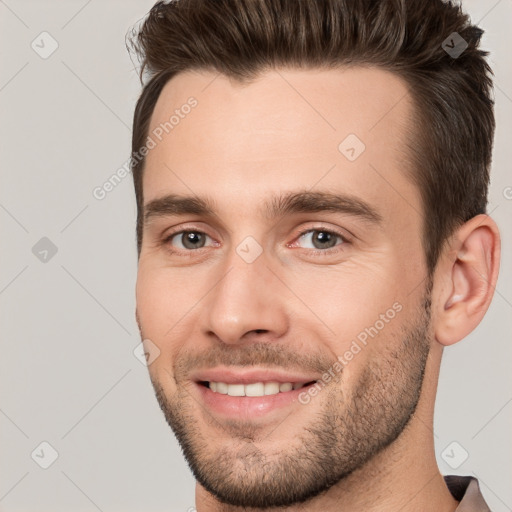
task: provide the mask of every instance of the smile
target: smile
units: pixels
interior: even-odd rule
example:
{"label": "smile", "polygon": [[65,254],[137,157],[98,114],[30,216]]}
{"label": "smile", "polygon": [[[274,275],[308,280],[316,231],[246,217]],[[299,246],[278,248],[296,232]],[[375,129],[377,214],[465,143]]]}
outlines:
{"label": "smile", "polygon": [[237,397],[241,397],[245,396],[250,397],[259,397],[273,395],[280,393],[288,392],[292,390],[296,390],[313,383],[314,381],[307,383],[296,382],[298,383],[286,382],[282,383],[276,382],[256,382],[247,384],[241,383],[229,383],[212,381],[210,382],[202,382],[201,384],[208,387],[209,389],[215,393]]}

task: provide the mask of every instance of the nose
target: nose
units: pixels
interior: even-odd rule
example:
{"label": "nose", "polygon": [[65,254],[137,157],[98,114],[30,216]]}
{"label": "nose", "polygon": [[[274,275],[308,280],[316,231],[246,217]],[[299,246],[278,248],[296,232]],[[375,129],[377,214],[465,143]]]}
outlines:
{"label": "nose", "polygon": [[224,343],[233,345],[246,342],[250,339],[254,340],[253,334],[259,335],[265,333],[266,338],[279,338],[286,332],[289,326],[286,308],[286,299],[285,288],[281,282],[268,267],[268,261],[263,252],[254,262],[248,263],[233,251],[233,254],[221,275],[215,278],[217,283],[208,295],[201,317],[203,323],[202,329],[209,337],[214,336]]}

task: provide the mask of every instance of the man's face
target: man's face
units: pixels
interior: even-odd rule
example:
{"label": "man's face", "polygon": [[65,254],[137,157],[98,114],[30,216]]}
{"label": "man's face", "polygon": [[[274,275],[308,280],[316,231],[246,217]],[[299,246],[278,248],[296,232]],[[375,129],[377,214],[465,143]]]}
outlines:
{"label": "man's face", "polygon": [[[431,336],[425,260],[421,240],[421,202],[418,189],[405,177],[408,165],[403,146],[413,113],[406,87],[397,77],[379,69],[353,69],[322,71],[283,70],[266,73],[249,85],[241,86],[218,74],[190,72],[179,74],[165,86],[152,115],[149,135],[174,114],[173,127],[147,155],[143,185],[146,213],[137,284],[137,313],[142,335],[161,351],[149,368],[157,398],[198,482],[221,501],[242,506],[288,505],[311,498],[367,464],[401,433],[418,403]],[[174,203],[169,196],[207,201],[213,212],[190,209],[190,203]],[[192,95],[198,103],[192,108],[183,107]]]}

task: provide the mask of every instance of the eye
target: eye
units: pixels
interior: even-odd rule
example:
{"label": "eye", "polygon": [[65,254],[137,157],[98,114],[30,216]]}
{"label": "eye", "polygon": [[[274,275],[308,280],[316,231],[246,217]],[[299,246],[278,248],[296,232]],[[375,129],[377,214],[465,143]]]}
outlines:
{"label": "eye", "polygon": [[[316,251],[331,253],[330,249],[333,249],[338,246],[339,246],[349,242],[342,234],[335,231],[319,227],[320,228],[311,229],[304,231],[300,234],[298,239],[310,243],[313,247],[305,247],[310,248]],[[342,243],[337,243],[338,239]]]}
{"label": "eye", "polygon": [[165,242],[169,244],[174,248],[187,251],[200,249],[205,246],[206,239],[209,239],[210,237],[204,233],[200,231],[192,230],[186,230],[171,234],[165,241]]}
{"label": "eye", "polygon": [[[297,239],[300,243],[300,247],[303,247],[312,251],[318,255],[328,255],[334,252],[340,252],[343,250],[336,248],[350,242],[345,235],[331,229],[327,229],[322,227],[311,228],[300,233]],[[190,253],[207,247],[207,240],[213,241],[210,236],[201,231],[193,229],[189,229],[171,233],[165,238],[164,243],[168,247],[171,252],[178,252]],[[296,246],[297,242],[289,245],[289,247]],[[310,247],[306,246],[309,242]]]}

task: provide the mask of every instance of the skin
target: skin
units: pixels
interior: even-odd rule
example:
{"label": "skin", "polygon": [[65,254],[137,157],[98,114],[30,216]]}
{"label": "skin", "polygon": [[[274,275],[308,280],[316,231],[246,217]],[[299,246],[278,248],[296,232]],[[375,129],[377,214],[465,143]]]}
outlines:
{"label": "skin", "polygon": [[[266,72],[248,86],[207,71],[180,73],[164,87],[150,122],[150,133],[193,95],[199,103],[147,156],[143,185],[145,205],[167,194],[210,196],[218,209],[212,217],[197,214],[154,216],[145,223],[137,279],[137,318],[143,339],[150,339],[161,355],[149,366],[150,377],[167,420],[181,442],[189,441],[187,461],[203,474],[196,487],[196,507],[199,512],[253,510],[224,503],[229,486],[253,485],[251,495],[265,495],[264,476],[292,487],[294,481],[312,484],[316,459],[324,454],[322,473],[338,470],[338,479],[304,503],[297,502],[279,510],[335,511],[343,504],[343,511],[454,511],[458,505],[449,492],[436,464],[433,436],[434,403],[443,348],[464,338],[480,323],[491,301],[499,267],[500,241],[497,226],[488,215],[480,215],[463,224],[446,243],[428,289],[427,269],[421,240],[423,211],[418,189],[406,178],[407,162],[405,134],[414,118],[413,102],[403,81],[385,70],[359,67],[333,70],[277,70]],[[205,408],[195,395],[191,374],[201,364],[237,361],[252,362],[254,367],[305,371],[316,366],[327,368],[348,350],[352,341],[397,302],[403,307],[379,332],[308,405],[297,403],[259,418],[228,422]],[[349,194],[369,203],[383,218],[378,226],[343,212],[296,213],[269,220],[260,214],[261,204],[275,194],[298,190],[321,191]],[[352,237],[322,256],[311,235],[300,238],[301,231],[335,231]],[[337,147],[351,132],[364,142],[366,149],[355,161],[349,161]],[[235,250],[248,235],[256,239],[262,250],[260,257],[248,264]],[[181,233],[169,240],[169,234],[186,228],[206,235],[202,249],[185,248]],[[281,477],[292,459],[299,466],[294,478]],[[322,428],[333,433],[335,442],[322,443]],[[373,438],[386,439],[385,447],[372,446]],[[341,467],[344,456],[357,467]],[[330,444],[330,453],[318,454]],[[296,458],[306,454],[311,460]]]}

